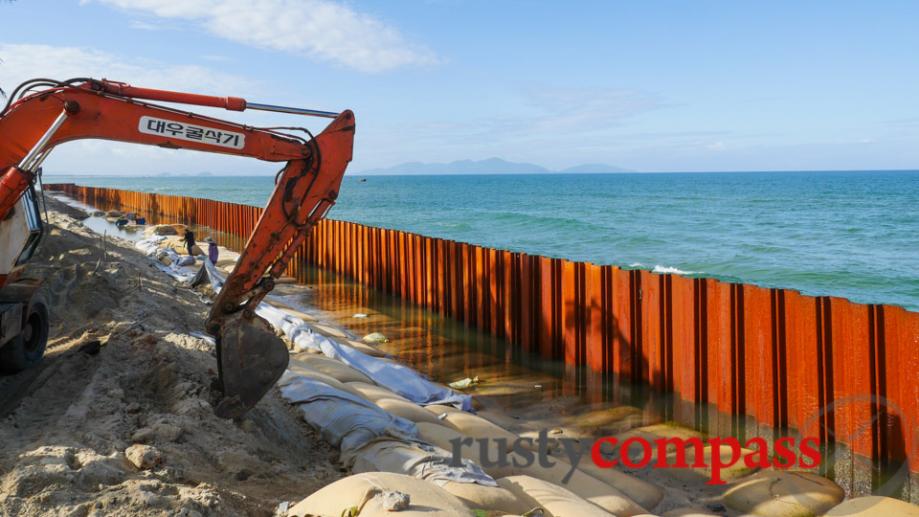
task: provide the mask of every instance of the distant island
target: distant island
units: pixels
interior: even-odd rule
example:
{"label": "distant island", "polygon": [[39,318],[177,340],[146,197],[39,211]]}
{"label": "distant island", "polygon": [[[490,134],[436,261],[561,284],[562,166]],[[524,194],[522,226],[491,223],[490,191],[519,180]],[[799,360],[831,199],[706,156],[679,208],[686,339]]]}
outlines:
{"label": "distant island", "polygon": [[552,170],[536,164],[507,161],[499,158],[492,158],[483,160],[461,160],[448,163],[433,163],[409,162],[385,168],[370,169],[355,173],[362,175],[387,174],[403,174],[407,175],[420,174],[517,174],[536,173],[620,173],[632,171],[619,167],[603,164],[587,164],[579,165],[560,170]]}

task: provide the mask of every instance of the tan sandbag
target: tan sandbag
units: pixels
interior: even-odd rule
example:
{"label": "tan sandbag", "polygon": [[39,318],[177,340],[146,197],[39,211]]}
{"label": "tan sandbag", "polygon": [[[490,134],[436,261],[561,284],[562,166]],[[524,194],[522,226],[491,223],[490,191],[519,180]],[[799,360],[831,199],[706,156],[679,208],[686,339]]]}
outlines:
{"label": "tan sandbag", "polygon": [[497,482],[499,486],[508,490],[526,504],[543,509],[546,513],[546,517],[584,517],[588,516],[603,517],[609,517],[614,515],[601,509],[566,489],[552,483],[527,476],[511,476],[498,479]]}
{"label": "tan sandbag", "polygon": [[585,457],[578,463],[578,470],[583,472],[615,488],[625,494],[643,508],[648,509],[653,509],[660,503],[664,494],[663,489],[656,485],[626,473],[613,468],[599,468],[589,457]]}
{"label": "tan sandbag", "polygon": [[329,375],[320,372],[314,369],[300,360],[291,358],[287,369],[296,374],[318,381],[361,398],[361,393],[356,390],[347,383],[344,383]]}
{"label": "tan sandbag", "polygon": [[[691,438],[696,438],[703,439],[704,435],[697,431],[687,427],[682,426],[673,422],[665,422],[631,429],[625,432],[615,435],[619,445],[615,450],[614,458],[620,455],[624,452],[621,444],[632,438],[639,438],[653,445],[655,452],[657,449],[657,444],[656,440],[663,439],[671,439],[675,438],[685,441]],[[636,443],[632,443],[628,451],[629,457],[634,460],[643,457],[643,448]],[[667,443],[666,449],[668,453],[675,452],[677,446],[672,443]]]}
{"label": "tan sandbag", "polygon": [[845,495],[843,490],[831,480],[809,472],[774,470],[764,470],[740,481],[724,493],[723,499],[726,505],[739,512],[780,517],[794,517],[802,515],[821,515],[842,501]]}
{"label": "tan sandbag", "polygon": [[[416,426],[419,438],[446,451],[452,455],[454,449],[453,440],[462,440],[466,437],[454,429],[443,425],[424,422],[418,422]],[[461,457],[481,466],[486,463],[482,458],[483,450],[480,442],[474,441],[470,444],[464,444],[459,450]],[[489,461],[495,463],[498,459],[498,450],[494,442],[487,441],[485,452]]]}
{"label": "tan sandbag", "polygon": [[506,450],[511,450],[515,441],[519,438],[517,434],[512,433],[497,425],[479,416],[467,412],[459,411],[454,412],[446,412],[446,416],[440,419],[441,424],[451,427],[466,436],[476,439],[484,438],[493,441],[497,439],[504,439],[506,444]]}
{"label": "tan sandbag", "polygon": [[523,501],[507,489],[500,487],[490,487],[472,483],[448,482],[441,485],[443,489],[460,499],[468,508],[475,510],[484,510],[492,512],[502,512],[512,514],[522,514],[534,508],[527,501]]}
{"label": "tan sandbag", "polygon": [[[471,516],[471,511],[457,498],[442,488],[428,482],[423,482],[405,475],[382,472],[373,472],[353,475],[329,484],[301,501],[288,511],[288,515],[292,517],[318,516],[325,517],[339,517],[354,507],[361,517],[441,517]],[[390,512],[383,508],[383,491],[397,491],[409,495],[409,507],[396,513]]]}
{"label": "tan sandbag", "polygon": [[393,398],[382,398],[375,401],[376,405],[393,415],[401,417],[416,423],[425,422],[435,424],[439,422],[436,416],[425,410],[420,406],[412,402]]}
{"label": "tan sandbag", "polygon": [[696,507],[679,507],[681,508],[676,508],[663,513],[660,517],[719,517],[719,514],[714,513],[704,508]]}
{"label": "tan sandbag", "polygon": [[[676,478],[687,483],[707,483],[712,477],[712,461],[713,451],[712,447],[707,445],[703,447],[703,461],[706,466],[697,468],[692,466],[696,461],[696,447],[691,445],[685,449],[685,461],[690,466],[683,468],[672,467],[659,469],[662,473]],[[739,448],[738,461],[729,465],[734,452],[729,445],[719,445],[718,452],[721,465],[728,465],[720,468],[719,477],[723,480],[729,482],[750,474],[758,470],[758,467],[748,467],[742,459],[748,455],[755,454],[754,450]],[[667,455],[666,459],[669,465],[676,464],[678,454],[676,450]]]}
{"label": "tan sandbag", "polygon": [[347,383],[355,390],[360,393],[362,397],[372,402],[385,398],[407,400],[407,399],[384,387],[371,383],[351,381]]}
{"label": "tan sandbag", "polygon": [[[424,481],[436,473],[426,460],[433,455],[446,456],[446,452],[441,450],[427,451],[415,444],[392,440],[378,440],[362,448],[355,454],[352,471],[356,473],[380,471],[408,475]],[[506,512],[513,512],[530,510],[522,505],[513,494],[497,487],[492,487],[471,483],[464,483],[429,479],[459,498],[470,508]]]}
{"label": "tan sandbag", "polygon": [[437,404],[434,404],[425,406],[425,409],[431,412],[440,418],[446,413],[462,412],[462,410],[457,408],[453,406]]}
{"label": "tan sandbag", "polygon": [[330,376],[344,383],[349,382],[364,382],[370,384],[373,382],[370,378],[357,370],[339,361],[318,355],[307,355],[299,358],[305,367]]}
{"label": "tan sandbag", "polygon": [[351,468],[353,473],[374,472],[380,471],[407,475],[419,478],[423,473],[423,459],[431,454],[423,450],[418,445],[396,440],[388,440],[382,439],[373,442],[356,451],[353,456],[354,460]]}
{"label": "tan sandbag", "polygon": [[894,498],[879,496],[864,496],[845,501],[829,510],[824,516],[828,517],[919,517],[919,506]]}
{"label": "tan sandbag", "polygon": [[[482,467],[488,474],[495,478],[515,476],[527,476],[563,487],[599,507],[615,515],[625,517],[646,513],[648,511],[637,503],[626,493],[578,469],[574,470],[566,483],[565,478],[571,469],[570,465],[558,458],[551,458],[553,465],[546,468],[538,464],[538,456],[534,456],[534,462],[528,466],[514,466],[514,460],[515,456],[519,465],[525,464],[523,457],[509,452],[506,466]],[[649,494],[642,494],[643,498],[650,498]],[[589,457],[581,461],[590,461]]]}

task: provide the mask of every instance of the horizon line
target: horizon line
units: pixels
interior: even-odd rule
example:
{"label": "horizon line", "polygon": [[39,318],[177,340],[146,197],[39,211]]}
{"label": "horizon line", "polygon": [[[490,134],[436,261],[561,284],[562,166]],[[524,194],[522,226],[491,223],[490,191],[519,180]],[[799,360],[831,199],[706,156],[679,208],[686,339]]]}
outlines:
{"label": "horizon line", "polygon": [[[400,176],[413,177],[436,176],[523,176],[527,175],[550,176],[607,175],[701,174],[771,174],[794,173],[802,174],[815,173],[881,173],[896,172],[919,173],[919,168],[909,168],[907,169],[786,169],[764,170],[723,170],[715,171],[697,170],[675,171],[641,171],[605,172],[571,172],[549,171],[515,172],[465,172],[455,173],[451,172],[441,173],[379,173],[363,171],[359,172],[346,172],[345,176],[362,177],[395,177]],[[275,173],[261,173],[257,174],[249,173],[236,174],[230,173],[207,173],[197,172],[185,174],[179,173],[156,173],[129,175],[118,173],[109,174],[105,173],[51,172],[45,172],[43,176],[117,177],[122,178],[204,178],[227,177],[273,177]]]}

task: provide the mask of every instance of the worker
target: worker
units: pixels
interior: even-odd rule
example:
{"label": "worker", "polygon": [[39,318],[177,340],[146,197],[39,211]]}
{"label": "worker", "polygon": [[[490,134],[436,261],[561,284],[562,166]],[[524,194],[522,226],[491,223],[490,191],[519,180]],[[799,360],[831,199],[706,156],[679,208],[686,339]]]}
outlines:
{"label": "worker", "polygon": [[219,256],[219,252],[217,244],[212,238],[209,237],[204,240],[208,243],[208,257],[211,263],[215,265],[218,260]]}
{"label": "worker", "polygon": [[190,228],[186,227],[183,239],[186,248],[189,256],[194,256],[193,249],[196,244],[195,240],[195,236]]}

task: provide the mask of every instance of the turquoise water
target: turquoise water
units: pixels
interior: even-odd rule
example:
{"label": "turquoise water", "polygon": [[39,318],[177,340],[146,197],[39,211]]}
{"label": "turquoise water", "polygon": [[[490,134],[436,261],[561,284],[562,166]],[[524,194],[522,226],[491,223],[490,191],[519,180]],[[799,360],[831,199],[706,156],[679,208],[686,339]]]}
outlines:
{"label": "turquoise water", "polygon": [[[919,311],[919,171],[907,172],[729,173],[569,175],[384,176],[346,177],[339,200],[329,217],[506,249],[578,260],[707,276],[799,290],[809,294],[835,295],[866,303],[889,303]],[[48,176],[47,180],[208,198],[258,205],[266,203],[274,179],[269,177],[188,177],[126,178],[78,176]]]}

